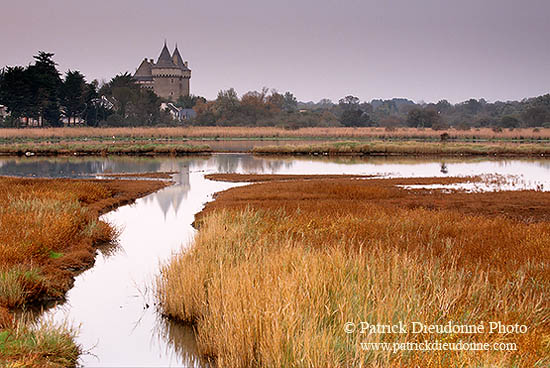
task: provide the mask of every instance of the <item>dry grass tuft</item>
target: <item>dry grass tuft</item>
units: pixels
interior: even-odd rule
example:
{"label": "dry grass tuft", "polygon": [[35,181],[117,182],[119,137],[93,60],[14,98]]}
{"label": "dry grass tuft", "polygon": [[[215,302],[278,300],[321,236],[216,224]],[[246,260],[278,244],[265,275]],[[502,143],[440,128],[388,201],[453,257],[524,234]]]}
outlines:
{"label": "dry grass tuft", "polygon": [[[409,199],[428,198],[430,194],[394,188],[397,181],[343,180],[316,180],[263,183],[224,191],[199,219],[200,229],[193,248],[179,255],[163,268],[158,280],[158,295],[163,312],[171,317],[196,324],[200,351],[221,367],[254,367],[258,366],[299,367],[419,366],[426,367],[506,367],[547,366],[550,362],[550,221],[524,222],[502,216],[471,215],[460,208],[426,209],[421,206],[402,206],[399,202]],[[452,320],[459,324],[477,324],[483,321],[500,321],[507,324],[524,324],[528,326],[527,334],[467,334],[463,335],[397,334],[364,335],[343,332],[347,321],[391,324],[399,321],[444,324]],[[518,351],[503,352],[437,351],[426,353],[416,351],[395,354],[361,349],[361,342],[419,342],[437,338],[447,341],[510,342],[517,344]]]}
{"label": "dry grass tuft", "polygon": [[7,368],[26,367],[62,368],[75,366],[81,350],[79,346],[75,344],[74,339],[76,331],[64,325],[56,325],[51,322],[45,322],[38,325],[21,322],[12,327],[0,330],[0,365]]}

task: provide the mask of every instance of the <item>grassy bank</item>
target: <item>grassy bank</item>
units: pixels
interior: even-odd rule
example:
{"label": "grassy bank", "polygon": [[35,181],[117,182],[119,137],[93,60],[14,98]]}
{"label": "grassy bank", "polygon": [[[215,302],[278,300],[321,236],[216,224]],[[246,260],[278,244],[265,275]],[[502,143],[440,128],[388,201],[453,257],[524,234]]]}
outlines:
{"label": "grassy bank", "polygon": [[[358,139],[403,139],[438,140],[443,131],[435,131],[431,129],[407,128],[398,128],[387,130],[383,128],[303,128],[292,130],[270,127],[155,127],[147,128],[143,127],[135,128],[126,127],[120,128],[96,128],[81,127],[77,128],[12,129],[0,129],[0,141],[6,141],[11,142],[28,139],[37,140],[74,139],[109,139],[114,136],[118,139],[178,139],[185,138],[192,139],[211,138],[224,139],[241,138],[264,139],[300,138],[315,139],[349,138]],[[496,132],[489,128],[465,130],[447,129],[450,139],[470,140],[550,140],[550,128],[540,128],[536,130],[531,128],[507,130]]]}
{"label": "grassy bank", "polygon": [[[0,129],[0,155],[139,155],[143,156],[205,154],[215,150],[237,152],[252,152],[257,154],[328,155],[495,155],[546,155],[550,153],[550,129],[543,129],[535,132],[528,129],[518,129],[513,131],[495,132],[489,129],[470,131],[447,130],[444,143],[439,131],[409,128],[387,131],[381,128],[306,128],[295,130],[288,130],[275,128],[209,127],[179,127],[175,128],[86,128]],[[278,144],[269,145],[271,140]]]}
{"label": "grassy bank", "polygon": [[418,142],[387,142],[378,141],[369,143],[359,142],[349,142],[327,143],[315,145],[296,145],[274,146],[255,147],[252,152],[256,154],[281,155],[378,155],[382,156],[387,155],[437,155],[442,156],[446,155],[453,156],[459,155],[476,156],[545,156],[550,155],[550,144],[541,143],[539,144],[508,144],[502,143],[498,144],[480,143],[452,143],[448,142],[442,143]]}
{"label": "grassy bank", "polygon": [[38,324],[20,322],[13,326],[0,330],[0,363],[2,367],[10,368],[23,367],[49,367],[53,368],[60,367],[69,367],[74,366],[82,349],[74,343],[76,331],[68,326],[61,326],[46,322]]}
{"label": "grassy bank", "polygon": [[[15,312],[42,304],[48,301],[61,299],[73,283],[75,275],[93,264],[97,245],[113,241],[118,231],[108,224],[99,220],[98,216],[102,213],[166,186],[167,182],[151,181],[139,181],[47,179],[30,179],[1,177],[0,182],[0,346],[1,356],[14,366],[41,366],[63,367],[72,365],[54,363],[65,356],[58,357],[48,349],[57,349],[56,341],[66,346],[62,349],[70,352],[70,356],[65,357],[75,365],[74,350],[78,348],[70,340],[71,332],[49,326],[40,328],[30,327],[15,318]],[[39,362],[48,361],[50,365],[39,363],[29,364],[35,360]]]}
{"label": "grassy bank", "polygon": [[[435,183],[440,179],[393,179],[389,180],[319,179],[272,181],[231,189],[220,194],[198,217],[200,228],[193,247],[165,265],[158,280],[158,294],[163,312],[170,317],[196,324],[200,351],[221,367],[364,367],[516,367],[547,366],[550,361],[550,220],[544,209],[550,202],[550,194],[531,191],[469,194],[456,192],[446,194],[423,190],[410,191],[398,188],[396,184]],[[343,328],[348,321],[358,326],[360,321],[383,324],[419,321],[426,324],[477,324],[490,321],[529,326],[525,334],[506,333],[452,334],[406,333],[398,334],[361,334],[359,329],[347,334]],[[421,342],[437,340],[452,343],[460,342],[515,343],[516,351],[410,351],[394,353],[364,350],[360,343],[375,342]]]}
{"label": "grassy bank", "polygon": [[171,155],[176,155],[203,154],[211,152],[210,146],[204,145],[176,144],[162,143],[105,143],[91,142],[89,143],[69,143],[11,144],[0,144],[0,155],[30,155],[45,156],[68,155],[134,155],[138,156]]}

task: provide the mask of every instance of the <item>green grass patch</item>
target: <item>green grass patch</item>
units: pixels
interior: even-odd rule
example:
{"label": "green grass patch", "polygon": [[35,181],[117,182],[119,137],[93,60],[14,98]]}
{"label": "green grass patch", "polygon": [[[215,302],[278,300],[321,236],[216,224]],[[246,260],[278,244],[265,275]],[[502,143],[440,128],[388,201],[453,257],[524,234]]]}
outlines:
{"label": "green grass patch", "polygon": [[64,325],[56,325],[51,322],[45,322],[38,324],[19,323],[16,327],[0,330],[0,366],[5,367],[27,367],[32,368],[47,367],[54,368],[75,367],[81,349],[74,341],[76,331]]}

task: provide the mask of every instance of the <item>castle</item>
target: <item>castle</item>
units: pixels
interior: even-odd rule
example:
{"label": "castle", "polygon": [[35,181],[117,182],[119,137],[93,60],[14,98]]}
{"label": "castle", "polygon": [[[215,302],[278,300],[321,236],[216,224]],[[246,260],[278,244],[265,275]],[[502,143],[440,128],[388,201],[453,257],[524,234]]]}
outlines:
{"label": "castle", "polygon": [[133,77],[136,82],[141,87],[152,91],[160,97],[168,100],[175,101],[180,97],[190,95],[190,85],[191,71],[188,67],[188,62],[183,60],[176,45],[175,50],[171,56],[165,41],[164,46],[156,63],[151,59],[144,58]]}

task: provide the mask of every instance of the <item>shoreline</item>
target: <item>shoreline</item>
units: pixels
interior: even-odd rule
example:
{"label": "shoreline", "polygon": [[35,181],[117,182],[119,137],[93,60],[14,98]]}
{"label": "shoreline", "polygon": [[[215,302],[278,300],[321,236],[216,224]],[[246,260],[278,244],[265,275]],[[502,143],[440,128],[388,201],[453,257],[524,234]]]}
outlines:
{"label": "shoreline", "polygon": [[[163,315],[182,324],[194,326],[202,355],[216,366],[248,366],[251,361],[263,366],[277,360],[291,366],[306,355],[314,357],[319,365],[356,365],[374,359],[355,349],[362,340],[361,334],[345,335],[341,327],[358,315],[361,321],[369,321],[369,310],[376,310],[381,321],[390,321],[397,315],[413,315],[423,322],[431,323],[441,318],[438,308],[428,308],[423,301],[451,297],[445,321],[460,315],[478,313],[472,322],[501,319],[510,314],[522,316],[543,297],[547,275],[542,267],[528,269],[533,284],[527,285],[518,277],[534,259],[546,266],[550,254],[542,239],[547,239],[549,194],[536,191],[471,193],[401,188],[403,184],[420,183],[424,184],[479,181],[480,177],[408,178],[357,180],[355,176],[299,175],[211,174],[207,179],[252,183],[220,192],[195,217],[196,236],[191,251],[178,253],[165,265],[157,279],[157,295]],[[529,335],[513,337],[520,349],[511,355],[483,354],[483,361],[499,361],[503,366],[520,359],[521,365],[528,365],[544,357],[544,341],[538,337],[549,329],[539,321],[541,316],[521,318],[520,322],[529,326]],[[437,357],[458,364],[471,363],[471,356],[439,352]],[[384,366],[399,367],[404,357],[390,357],[377,354],[375,359],[384,359]],[[505,311],[489,309],[496,299],[510,301]],[[419,364],[425,356],[414,353],[404,360],[411,365]],[[520,301],[514,290],[528,288],[530,299]],[[292,327],[306,319],[319,328]],[[363,308],[367,298],[373,305],[368,311]],[[483,339],[494,342],[494,336],[485,333]],[[411,299],[419,302],[412,306],[402,301]],[[409,341],[416,341],[417,335],[407,335]],[[297,347],[288,355],[287,346]],[[264,346],[262,352],[249,347]],[[317,344],[295,343],[321,341]],[[518,262],[506,262],[511,257]]]}
{"label": "shoreline", "polygon": [[[249,154],[261,156],[329,156],[333,157],[344,156],[367,157],[480,157],[550,157],[550,143],[467,143],[445,142],[389,141],[336,141],[332,142],[326,141],[311,144],[253,145],[254,140],[246,140],[241,147],[229,147],[223,148],[223,140],[217,141],[222,147],[211,148],[207,145],[196,146],[185,144],[167,144],[158,142],[146,144],[74,144],[0,145],[0,157],[105,157],[112,156],[143,157],[177,157],[206,156],[229,153],[236,154]],[[287,142],[278,140],[273,142]]]}
{"label": "shoreline", "polygon": [[[114,177],[107,179],[57,179],[14,177],[1,176],[0,181],[5,196],[14,197],[0,208],[0,219],[4,221],[9,232],[0,232],[0,238],[5,242],[0,249],[2,256],[0,266],[1,285],[0,314],[0,345],[5,356],[0,362],[15,363],[29,355],[36,356],[38,361],[53,367],[66,366],[67,362],[75,362],[82,349],[74,342],[75,330],[64,325],[57,326],[46,320],[35,326],[32,322],[34,313],[40,313],[65,300],[66,294],[73,286],[77,276],[94,266],[98,252],[115,245],[119,230],[100,219],[102,215],[173,184],[167,180],[125,180]],[[25,247],[15,227],[10,226],[20,215],[30,217],[20,227],[26,229],[25,238],[29,245]],[[42,339],[55,339],[55,345],[42,345],[29,342]],[[41,232],[43,227],[47,227],[46,233]],[[65,362],[59,365],[58,358]],[[11,293],[7,290],[19,290]]]}

